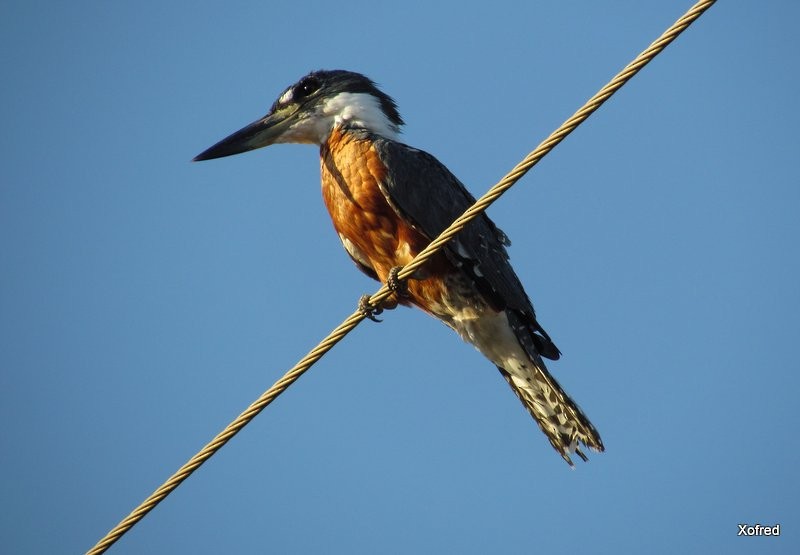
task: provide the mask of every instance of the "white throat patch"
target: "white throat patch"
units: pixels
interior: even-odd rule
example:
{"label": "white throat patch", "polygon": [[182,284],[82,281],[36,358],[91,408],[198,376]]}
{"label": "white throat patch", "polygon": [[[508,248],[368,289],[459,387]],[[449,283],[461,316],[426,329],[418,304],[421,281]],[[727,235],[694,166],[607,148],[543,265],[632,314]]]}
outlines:
{"label": "white throat patch", "polygon": [[[327,100],[320,105],[313,114],[309,114],[295,122],[283,135],[278,142],[324,143],[335,126],[351,126],[365,129],[371,132],[387,138],[395,139],[399,132],[398,126],[393,123],[387,118],[382,109],[379,100],[367,93],[355,93],[343,92]],[[289,91],[280,98],[282,102]]]}
{"label": "white throat patch", "polygon": [[385,115],[378,99],[368,93],[352,93],[344,92],[337,95],[325,102],[322,107],[322,113],[328,116],[333,116],[335,125],[350,125],[368,130],[373,133],[389,138],[396,138],[399,129]]}

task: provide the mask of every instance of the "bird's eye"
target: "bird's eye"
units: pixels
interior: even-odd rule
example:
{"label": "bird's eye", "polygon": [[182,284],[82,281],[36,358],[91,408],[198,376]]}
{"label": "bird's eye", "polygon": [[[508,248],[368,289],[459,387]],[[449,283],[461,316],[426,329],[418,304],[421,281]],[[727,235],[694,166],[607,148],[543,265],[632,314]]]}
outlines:
{"label": "bird's eye", "polygon": [[293,100],[297,101],[305,98],[316,91],[320,88],[320,83],[318,79],[314,77],[308,77],[300,82],[294,89]]}

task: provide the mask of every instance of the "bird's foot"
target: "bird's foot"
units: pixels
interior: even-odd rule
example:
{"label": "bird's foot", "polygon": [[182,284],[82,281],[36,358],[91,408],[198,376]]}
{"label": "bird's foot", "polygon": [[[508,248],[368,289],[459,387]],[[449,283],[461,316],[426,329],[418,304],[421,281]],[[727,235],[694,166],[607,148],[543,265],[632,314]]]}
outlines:
{"label": "bird's foot", "polygon": [[370,295],[365,294],[360,297],[358,304],[358,310],[364,317],[379,323],[383,321],[375,316],[382,313],[383,309],[374,305],[370,302]]}
{"label": "bird's foot", "polygon": [[398,275],[403,268],[400,266],[392,267],[389,272],[386,284],[389,290],[394,293],[397,297],[404,298],[409,296],[407,280],[398,278]]}

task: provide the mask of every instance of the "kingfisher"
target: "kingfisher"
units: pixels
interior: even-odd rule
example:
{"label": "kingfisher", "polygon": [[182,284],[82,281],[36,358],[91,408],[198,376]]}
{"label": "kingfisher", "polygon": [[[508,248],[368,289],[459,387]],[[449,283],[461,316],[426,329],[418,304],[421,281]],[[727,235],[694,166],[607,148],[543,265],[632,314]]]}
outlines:
{"label": "kingfisher", "polygon": [[[309,73],[283,91],[265,116],[230,135],[193,158],[197,161],[220,158],[279,143],[316,144],[320,149],[322,196],[342,245],[359,269],[372,278],[387,283],[392,293],[382,308],[414,305],[449,326],[495,365],[556,450],[571,467],[573,454],[587,461],[583,448],[604,452],[603,442],[594,426],[549,372],[542,358],[557,360],[561,353],[536,318],[534,308],[508,258],[509,239],[485,213],[478,216],[403,284],[397,277],[398,271],[476,201],[463,184],[435,157],[398,140],[403,122],[394,100],[365,75],[347,70],[320,70]],[[364,314],[373,318],[380,308],[370,306],[365,295],[359,305]]]}

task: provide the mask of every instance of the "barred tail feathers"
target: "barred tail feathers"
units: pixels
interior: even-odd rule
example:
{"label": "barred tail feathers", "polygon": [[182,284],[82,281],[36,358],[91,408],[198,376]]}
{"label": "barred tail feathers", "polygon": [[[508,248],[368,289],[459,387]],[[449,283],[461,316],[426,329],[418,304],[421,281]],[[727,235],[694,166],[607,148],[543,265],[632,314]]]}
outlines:
{"label": "barred tail feathers", "polygon": [[[581,445],[600,452],[605,449],[597,431],[581,410],[549,373],[539,353],[535,330],[510,311],[495,312],[488,310],[475,314],[466,311],[448,322],[465,340],[472,344],[497,366],[503,376],[545,434],[556,451],[573,467],[570,455],[574,453],[586,461]],[[543,336],[551,347],[551,354],[558,356],[558,349]]]}
{"label": "barred tail feathers", "polygon": [[526,365],[522,368],[517,368],[511,373],[499,365],[499,370],[555,449],[570,466],[574,466],[570,454],[576,454],[585,461],[589,460],[581,449],[581,445],[599,452],[604,451],[604,446],[598,432],[581,410],[550,374],[541,359],[538,356],[533,365]]}

